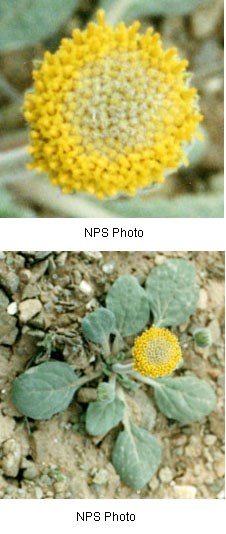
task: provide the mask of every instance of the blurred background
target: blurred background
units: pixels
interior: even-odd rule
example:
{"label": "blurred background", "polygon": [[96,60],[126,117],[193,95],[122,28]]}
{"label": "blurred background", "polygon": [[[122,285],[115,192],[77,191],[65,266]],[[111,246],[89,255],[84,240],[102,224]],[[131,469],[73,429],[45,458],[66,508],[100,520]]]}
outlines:
{"label": "blurred background", "polygon": [[[9,217],[223,217],[223,0],[150,0],[20,0],[0,0],[0,214],[0,218]],[[157,191],[130,199],[122,198],[115,200],[99,201],[85,195],[62,195],[58,189],[50,185],[48,178],[25,169],[25,149],[28,142],[29,131],[23,117],[23,102],[24,94],[32,85],[32,72],[34,59],[42,59],[45,50],[55,51],[58,47],[61,39],[66,36],[70,37],[72,30],[77,27],[83,29],[89,20],[95,18],[95,12],[98,7],[105,8],[107,21],[113,25],[123,19],[127,24],[138,18],[142,21],[141,31],[145,31],[149,25],[161,33],[164,49],[175,45],[179,50],[180,57],[188,59],[193,77],[192,84],[198,88],[201,110],[204,116],[203,128],[205,136],[205,142],[196,141],[190,152],[190,166],[166,178],[165,184]]]}

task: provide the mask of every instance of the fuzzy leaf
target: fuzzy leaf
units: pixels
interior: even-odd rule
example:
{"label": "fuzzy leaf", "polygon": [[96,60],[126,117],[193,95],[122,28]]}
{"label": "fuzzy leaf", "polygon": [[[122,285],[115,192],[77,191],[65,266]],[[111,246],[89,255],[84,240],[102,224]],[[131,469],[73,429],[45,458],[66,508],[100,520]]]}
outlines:
{"label": "fuzzy leaf", "polygon": [[146,430],[131,424],[130,430],[125,430],[119,433],[113,451],[112,462],[116,471],[125,483],[137,490],[142,489],[146,483],[150,480],[159,466],[161,459],[161,447],[157,439],[151,435]]}
{"label": "fuzzy leaf", "polygon": [[125,336],[136,334],[142,330],[148,321],[149,317],[149,305],[146,293],[142,287],[139,284],[135,277],[127,275],[121,275],[116,281],[111,288],[106,298],[106,302],[107,308],[113,312],[116,318],[117,327],[120,333]]}
{"label": "fuzzy leaf", "polygon": [[37,0],[33,1],[27,0],[10,0],[1,2],[0,7],[0,50],[15,50],[27,46],[31,46],[39,41],[48,37],[57,31],[60,27],[73,12],[77,6],[78,0],[67,0],[67,3],[63,0]]}
{"label": "fuzzy leaf", "polygon": [[116,397],[112,402],[106,403],[101,401],[91,402],[88,407],[86,414],[86,429],[88,433],[94,436],[105,434],[110,431],[113,427],[117,426],[123,417],[124,409],[124,404],[121,400]]}
{"label": "fuzzy leaf", "polygon": [[[115,199],[113,204],[112,200],[102,201],[102,206],[109,210],[113,215],[113,211],[118,217],[135,218],[224,218],[224,197],[223,192],[212,193],[196,194],[189,194],[177,196],[176,198],[164,199],[158,198],[152,199],[151,194],[138,196],[128,199]],[[98,205],[98,201],[95,201],[96,205]]]}
{"label": "fuzzy leaf", "polygon": [[1,188],[0,191],[0,218],[28,218],[35,217],[35,213],[33,211],[23,207],[19,206],[16,201],[10,194],[9,192]]}
{"label": "fuzzy leaf", "polygon": [[82,328],[83,334],[87,340],[91,341],[98,344],[105,344],[109,339],[110,334],[114,334],[116,331],[116,323],[114,314],[111,311],[104,308],[101,308],[87,316],[82,320]]}
{"label": "fuzzy leaf", "polygon": [[199,290],[197,286],[195,278],[196,272],[193,264],[186,260],[182,259],[171,259],[152,269],[147,279],[146,288],[151,310],[154,316],[154,323],[161,327],[166,326],[175,326],[181,324],[186,321],[189,317],[197,308],[199,296]]}
{"label": "fuzzy leaf", "polygon": [[191,377],[180,377],[176,378],[162,378],[157,381],[158,385],[154,390],[154,394],[156,402],[160,410],[169,418],[174,419],[182,424],[188,424],[201,419],[209,414],[214,408],[216,401],[215,393],[209,384],[203,380]]}
{"label": "fuzzy leaf", "polygon": [[12,394],[13,402],[19,411],[26,416],[35,419],[49,419],[55,414],[67,408],[72,399],[77,388],[76,384],[77,378],[70,366],[62,362],[50,361],[31,368],[17,378],[13,381]]}
{"label": "fuzzy leaf", "polygon": [[171,15],[181,15],[186,14],[201,6],[201,5],[210,3],[210,0],[157,0],[115,0],[113,3],[112,0],[102,0],[98,5],[107,11],[107,21],[113,24],[122,21],[129,22],[135,18],[148,16]]}

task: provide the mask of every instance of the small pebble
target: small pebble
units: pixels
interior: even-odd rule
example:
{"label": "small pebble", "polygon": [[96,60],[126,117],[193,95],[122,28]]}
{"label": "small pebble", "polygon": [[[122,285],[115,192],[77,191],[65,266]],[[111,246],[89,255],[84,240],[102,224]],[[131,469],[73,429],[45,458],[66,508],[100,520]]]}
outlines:
{"label": "small pebble", "polygon": [[108,480],[109,476],[108,471],[104,469],[100,469],[95,475],[93,479],[93,483],[98,484],[106,484]]}
{"label": "small pebble", "polygon": [[160,480],[164,483],[168,483],[172,481],[173,477],[173,473],[169,467],[163,467],[159,472],[159,476]]}
{"label": "small pebble", "polygon": [[31,271],[27,269],[24,269],[20,271],[20,278],[22,282],[27,283],[30,281],[32,275]]}
{"label": "small pebble", "polygon": [[15,439],[11,438],[4,442],[4,443],[2,447],[3,451],[2,465],[2,469],[5,475],[11,477],[15,478],[17,475],[20,467],[21,461],[21,448],[20,443],[18,443]]}
{"label": "small pebble", "polygon": [[149,487],[152,491],[156,491],[158,489],[159,485],[159,481],[155,475],[151,480],[148,485]]}
{"label": "small pebble", "polygon": [[7,309],[7,313],[10,315],[15,315],[17,313],[18,307],[17,303],[16,302],[12,302],[8,305]]}
{"label": "small pebble", "polygon": [[28,322],[36,315],[42,310],[42,306],[41,302],[37,299],[28,299],[19,303],[19,316],[21,323],[25,324]]}
{"label": "small pebble", "polygon": [[212,335],[212,337],[213,343],[217,343],[221,337],[221,332],[218,320],[216,319],[215,319],[209,323],[208,327]]}
{"label": "small pebble", "polygon": [[225,497],[225,492],[226,491],[222,490],[217,494],[217,499],[224,499]]}
{"label": "small pebble", "polygon": [[41,488],[37,486],[35,489],[36,498],[39,499],[41,499],[43,496],[43,492]]}
{"label": "small pebble", "polygon": [[175,498],[182,499],[195,499],[196,497],[197,492],[197,488],[193,486],[189,485],[175,485],[173,489],[175,496]]}
{"label": "small pebble", "polygon": [[0,309],[6,310],[4,309],[6,309],[8,304],[9,304],[9,300],[6,294],[0,289]]}
{"label": "small pebble", "polygon": [[98,252],[92,251],[87,251],[82,253],[83,257],[90,259],[99,260],[101,260],[103,256],[101,252],[97,251]]}
{"label": "small pebble", "polygon": [[31,466],[24,470],[24,475],[23,473],[24,478],[28,480],[32,480],[36,478],[38,475],[38,469],[36,465],[35,464],[31,465]]}
{"label": "small pebble", "polygon": [[204,436],[204,444],[208,446],[212,446],[217,441],[217,437],[215,435],[211,434],[208,434]]}
{"label": "small pebble", "polygon": [[225,465],[224,458],[222,458],[222,459],[216,462],[215,461],[213,465],[216,473],[219,478],[223,477],[225,473]]}
{"label": "small pebble", "polygon": [[198,309],[205,310],[207,306],[208,298],[206,290],[202,289],[200,289],[199,301],[198,305]]}
{"label": "small pebble", "polygon": [[93,289],[90,285],[89,283],[84,280],[82,280],[79,286],[79,288],[82,292],[83,293],[86,295],[91,295],[93,291]]}
{"label": "small pebble", "polygon": [[115,262],[111,262],[103,264],[102,269],[105,274],[112,274],[114,270],[115,266]]}

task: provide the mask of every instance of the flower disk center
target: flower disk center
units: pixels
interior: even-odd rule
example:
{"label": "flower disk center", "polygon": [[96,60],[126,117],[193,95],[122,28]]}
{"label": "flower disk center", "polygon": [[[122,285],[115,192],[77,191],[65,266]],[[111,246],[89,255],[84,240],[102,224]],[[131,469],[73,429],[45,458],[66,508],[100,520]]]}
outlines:
{"label": "flower disk center", "polygon": [[166,362],[170,359],[171,355],[173,355],[174,349],[169,343],[169,341],[163,338],[160,337],[156,339],[153,339],[149,342],[147,344],[145,348],[145,354],[148,362],[151,364],[155,363],[156,364],[162,364]]}
{"label": "flower disk center", "polygon": [[81,138],[84,149],[90,142],[93,148],[102,155],[108,156],[112,154],[112,149],[116,153],[124,151],[126,147],[131,148],[138,145],[143,146],[153,139],[154,128],[152,118],[157,115],[163,96],[158,90],[160,72],[157,79],[153,68],[152,84],[150,92],[150,80],[145,68],[140,60],[138,52],[119,54],[100,59],[98,63],[85,65],[83,68],[73,93],[70,93],[70,100],[74,100],[74,112],[73,125],[77,133]]}

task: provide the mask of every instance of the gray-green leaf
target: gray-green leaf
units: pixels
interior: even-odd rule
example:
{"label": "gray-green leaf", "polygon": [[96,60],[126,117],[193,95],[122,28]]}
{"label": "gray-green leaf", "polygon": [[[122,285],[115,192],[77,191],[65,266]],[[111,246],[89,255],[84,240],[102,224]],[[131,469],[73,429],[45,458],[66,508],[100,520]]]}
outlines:
{"label": "gray-green leaf", "polygon": [[27,0],[11,0],[1,2],[0,7],[0,50],[8,50],[17,49],[32,45],[56,32],[65,21],[73,12],[78,4],[78,0],[52,0],[37,0],[33,1]]}
{"label": "gray-green leaf", "polygon": [[[181,195],[176,198],[164,199],[166,198],[152,199],[144,194],[141,196],[136,195],[136,196],[129,199],[115,199],[113,204],[111,200],[103,201],[102,202],[101,206],[110,211],[112,217],[113,211],[118,217],[131,218],[129,217],[144,218],[224,218],[224,208],[222,191],[216,192],[197,194],[191,194]],[[92,203],[98,207],[100,201],[92,200]]]}
{"label": "gray-green leaf", "polygon": [[88,433],[94,436],[105,434],[110,431],[113,427],[117,426],[123,417],[124,409],[124,404],[121,400],[116,397],[113,402],[105,403],[100,401],[92,402],[89,405],[86,414],[86,429]]}
{"label": "gray-green leaf", "polygon": [[189,317],[197,308],[199,297],[199,290],[195,280],[196,274],[194,266],[192,263],[184,259],[171,259],[152,269],[147,279],[146,288],[151,310],[154,316],[154,323],[161,327],[166,326],[176,326],[186,321]]}
{"label": "gray-green leaf", "polygon": [[116,281],[111,288],[106,298],[106,302],[107,308],[113,312],[116,318],[116,322],[118,329],[123,336],[133,335],[139,333],[144,327],[148,321],[149,317],[149,305],[147,296],[145,291],[139,284],[135,277],[128,275],[121,275]]}
{"label": "gray-green leaf", "polygon": [[87,340],[100,344],[105,344],[109,339],[110,334],[114,334],[116,331],[116,323],[114,314],[111,311],[104,308],[101,308],[87,316],[82,320],[82,328],[83,334]]}
{"label": "gray-green leaf", "polygon": [[184,15],[190,12],[204,4],[208,4],[211,0],[158,0],[158,2],[155,0],[115,0],[115,3],[110,0],[102,0],[99,5],[107,11],[107,21],[113,25],[122,20],[128,22],[136,18],[144,17],[152,15],[154,16],[161,15]]}
{"label": "gray-green leaf", "polygon": [[188,424],[201,419],[209,414],[213,410],[216,403],[215,393],[209,384],[203,380],[191,377],[176,378],[162,378],[157,381],[157,386],[154,390],[154,394],[156,402],[160,410],[169,418],[174,419],[182,424]]}
{"label": "gray-green leaf", "polygon": [[77,378],[70,366],[62,362],[50,361],[31,368],[17,378],[13,381],[12,394],[13,402],[19,411],[26,416],[36,419],[49,419],[55,414],[67,408],[72,399],[77,387]]}
{"label": "gray-green leaf", "polygon": [[209,0],[157,0],[115,0],[113,3],[112,0],[102,0],[99,5],[107,11],[107,22],[114,24],[122,20],[126,22],[129,22],[135,18],[147,16],[172,15],[182,15],[190,12],[203,4],[207,4],[211,1]]}
{"label": "gray-green leaf", "polygon": [[113,451],[112,462],[115,469],[125,483],[137,490],[142,489],[146,483],[150,480],[159,466],[161,459],[161,446],[156,438],[149,434],[149,432],[132,424],[129,430],[125,430],[119,433]]}

